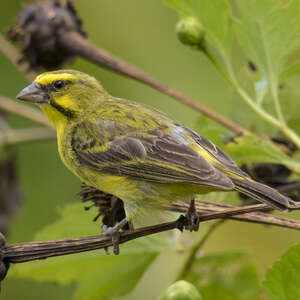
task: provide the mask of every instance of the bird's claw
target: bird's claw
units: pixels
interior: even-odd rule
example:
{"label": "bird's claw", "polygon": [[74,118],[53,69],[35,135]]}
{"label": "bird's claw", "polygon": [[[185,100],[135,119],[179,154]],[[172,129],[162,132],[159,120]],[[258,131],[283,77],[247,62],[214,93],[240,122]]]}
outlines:
{"label": "bird's claw", "polygon": [[[128,222],[126,218],[123,219],[123,220],[114,226],[113,227],[105,225],[103,225],[102,230],[104,232],[108,235],[112,236],[111,237],[113,247],[113,251],[115,255],[118,255],[120,251],[119,252],[120,235],[120,231]],[[109,254],[108,249],[106,246],[105,250],[106,254]]]}
{"label": "bird's claw", "polygon": [[190,232],[194,231],[198,231],[199,227],[200,219],[195,206],[195,201],[193,200],[191,200],[189,208],[185,216],[186,220],[184,227],[185,229],[190,231]]}

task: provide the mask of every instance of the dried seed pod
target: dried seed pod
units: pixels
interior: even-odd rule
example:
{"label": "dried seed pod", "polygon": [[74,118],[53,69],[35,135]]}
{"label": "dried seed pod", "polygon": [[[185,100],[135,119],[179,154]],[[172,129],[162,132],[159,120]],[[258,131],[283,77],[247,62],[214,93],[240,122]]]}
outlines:
{"label": "dried seed pod", "polygon": [[26,6],[20,13],[17,19],[16,25],[11,28],[7,34],[8,38],[13,41],[18,43],[21,47],[22,56],[19,63],[28,62],[31,68],[35,70],[42,67],[46,69],[56,69],[65,63],[71,61],[75,56],[60,45],[59,38],[60,37],[74,31],[83,36],[87,35],[82,30],[82,22],[78,17],[75,9],[70,0],[52,0],[50,1],[43,1],[39,3]]}
{"label": "dried seed pod", "polygon": [[182,43],[190,46],[199,50],[201,50],[205,51],[205,32],[203,27],[196,17],[187,17],[178,22],[176,26],[176,33],[178,38]]}
{"label": "dried seed pod", "polygon": [[[120,199],[110,194],[105,193],[93,187],[89,186],[85,184],[82,184],[80,193],[78,193],[81,198],[82,202],[92,201],[94,203],[90,206],[85,207],[87,210],[93,207],[97,207],[99,210],[99,212],[94,219],[95,222],[101,216],[103,216],[102,221],[103,225],[106,225],[110,227],[115,225],[126,217],[123,201]],[[127,224],[124,229],[130,229]]]}
{"label": "dried seed pod", "polygon": [[[294,181],[288,181],[292,173],[285,165],[272,163],[254,163],[252,164],[245,164],[241,166],[241,169],[250,175],[253,179],[257,181],[268,185],[274,188],[283,193],[295,201],[300,201],[300,182]],[[297,149],[296,145],[291,141],[285,138],[279,137],[271,137],[271,140],[275,143],[280,147],[284,147],[285,152],[288,152],[289,155],[293,155],[293,154]],[[255,200],[251,199],[244,195],[239,194],[242,199],[244,204],[248,205],[252,204],[257,203]]]}

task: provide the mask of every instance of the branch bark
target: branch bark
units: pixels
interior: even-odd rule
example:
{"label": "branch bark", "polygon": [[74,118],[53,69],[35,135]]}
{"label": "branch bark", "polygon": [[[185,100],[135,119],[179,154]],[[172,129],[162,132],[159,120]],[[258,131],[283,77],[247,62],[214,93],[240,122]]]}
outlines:
{"label": "branch bark", "polygon": [[[45,242],[31,242],[8,245],[5,245],[1,250],[3,260],[8,263],[20,263],[57,256],[88,251],[97,249],[106,248],[113,245],[110,237],[105,235],[95,236]],[[300,221],[279,217],[259,212],[270,208],[269,206],[262,204],[239,207],[230,206],[226,205],[200,201],[196,203],[197,210],[200,214],[200,222],[216,219],[226,219],[228,218],[243,221],[273,225],[300,230]],[[182,229],[181,218],[175,221],[141,228],[131,231],[121,232],[120,244],[141,237],[177,228]],[[186,212],[188,205],[184,202],[179,202],[165,209],[171,209],[178,212]]]}
{"label": "branch bark", "polygon": [[[236,207],[229,205],[218,203],[206,201],[196,201],[196,208],[199,213],[206,212],[206,215],[202,216],[203,220],[208,220],[216,217],[230,219],[234,220],[275,226],[293,229],[300,230],[300,221],[292,219],[276,216],[269,213],[262,213],[265,211],[269,211],[270,209],[269,205],[261,204],[253,205],[241,207]],[[177,202],[174,204],[164,208],[166,209],[182,213],[187,211],[189,205],[185,202]],[[234,212],[239,212],[240,210],[241,214],[237,214]]]}
{"label": "branch bark", "polygon": [[9,129],[3,132],[0,132],[0,146],[5,145],[14,145],[19,143],[30,142],[45,140],[51,140],[56,139],[56,132],[53,130],[46,128],[27,128],[25,129]]}
{"label": "branch bark", "polygon": [[2,52],[16,68],[17,69],[22,73],[29,82],[33,81],[36,76],[36,73],[30,69],[29,64],[24,62],[21,66],[19,63],[20,55],[12,45],[10,42],[8,42],[0,33],[0,52]]}
{"label": "branch bark", "polygon": [[27,105],[14,101],[13,100],[3,96],[0,96],[0,110],[3,110],[16,115],[23,117],[40,124],[46,126],[53,128],[53,126],[47,119],[45,115],[41,112],[35,109],[34,109]]}
{"label": "branch bark", "polygon": [[161,92],[198,111],[237,134],[244,134],[248,132],[246,129],[205,106],[189,98],[177,91],[160,82],[137,68],[121,60],[102,49],[97,47],[88,41],[86,38],[74,31],[72,32],[64,32],[64,34],[60,34],[58,37],[61,46],[73,54],[87,59],[100,66],[134,79],[143,83]]}
{"label": "branch bark", "polygon": [[[58,40],[62,48],[63,48],[73,55],[79,56],[84,58],[110,70],[134,79],[143,83],[161,92],[202,113],[211,119],[219,123],[233,132],[239,135],[249,132],[244,128],[205,106],[185,96],[176,90],[169,87],[135,67],[110,54],[104,50],[96,47],[80,34],[74,31],[68,32],[61,31],[58,36]],[[18,63],[18,54],[8,41],[0,35],[0,49],[7,57],[20,71],[24,73],[24,69]],[[25,74],[26,78],[30,81],[32,81],[37,73],[31,71],[30,73]]]}

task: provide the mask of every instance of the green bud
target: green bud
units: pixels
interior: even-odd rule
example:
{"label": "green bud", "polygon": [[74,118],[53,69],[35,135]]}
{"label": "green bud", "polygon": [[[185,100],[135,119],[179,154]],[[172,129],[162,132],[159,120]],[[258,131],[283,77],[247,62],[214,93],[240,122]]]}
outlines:
{"label": "green bud", "polygon": [[188,282],[183,280],[181,280],[176,282],[167,288],[167,289],[159,299],[160,300],[202,300],[202,298],[199,293],[195,286]]}
{"label": "green bud", "polygon": [[204,50],[205,48],[205,32],[203,27],[196,17],[186,17],[177,23],[176,28],[176,33],[178,38],[182,43],[193,47],[199,49]]}

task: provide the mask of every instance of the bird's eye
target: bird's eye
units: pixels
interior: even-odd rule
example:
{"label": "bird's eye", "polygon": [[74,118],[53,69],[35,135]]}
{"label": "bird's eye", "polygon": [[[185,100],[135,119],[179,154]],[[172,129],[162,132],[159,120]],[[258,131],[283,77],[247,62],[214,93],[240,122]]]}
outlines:
{"label": "bird's eye", "polygon": [[65,84],[64,85],[64,81],[60,80],[58,80],[54,82],[53,85],[56,90],[59,90],[63,88]]}

